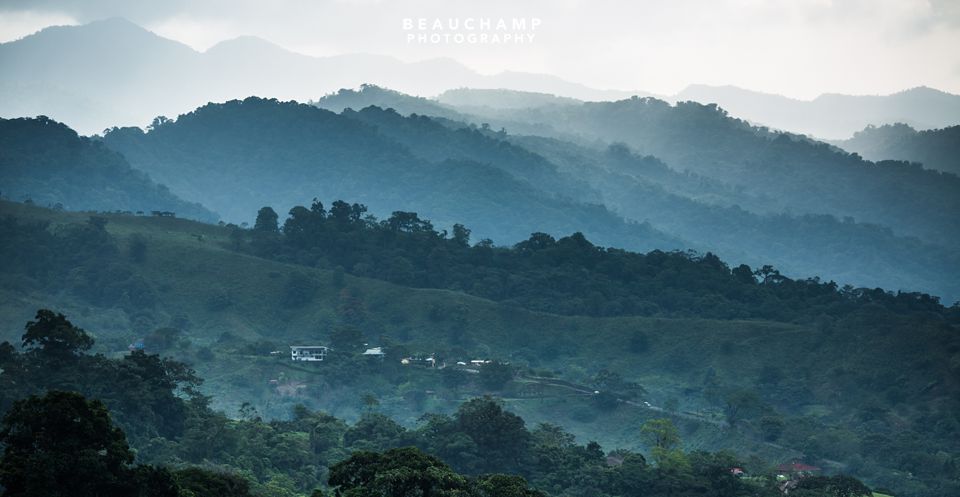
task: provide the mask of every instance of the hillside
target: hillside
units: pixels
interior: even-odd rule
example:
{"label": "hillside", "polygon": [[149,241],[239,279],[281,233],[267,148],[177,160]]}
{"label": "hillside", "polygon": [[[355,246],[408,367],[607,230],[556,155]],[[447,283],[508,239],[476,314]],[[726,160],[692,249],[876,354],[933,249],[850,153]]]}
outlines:
{"label": "hillside", "polygon": [[688,171],[726,183],[744,193],[742,208],[759,213],[826,214],[889,227],[899,236],[913,236],[952,248],[957,247],[960,229],[957,219],[946,213],[960,210],[960,178],[896,161],[869,162],[824,143],[755,127],[715,106],[688,102],[671,105],[661,100],[636,98],[614,102],[600,102],[499,112],[502,119],[541,124],[553,133],[546,135],[563,139],[571,134],[605,143],[623,142],[642,155],[654,155],[676,170]]}
{"label": "hillside", "polygon": [[[947,303],[960,299],[960,288],[951,276],[960,268],[960,252],[893,232],[888,227],[827,214],[768,212],[778,198],[764,189],[749,191],[740,186],[709,177],[706,173],[680,172],[654,156],[641,156],[620,142],[609,146],[568,137],[556,139],[556,132],[520,125],[521,133],[511,132],[484,124],[483,115],[466,114],[450,117],[446,109],[435,102],[368,85],[357,91],[346,90],[315,103],[332,108],[347,107],[360,110],[342,113],[376,127],[379,132],[405,145],[414,155],[427,160],[473,160],[498,166],[549,194],[559,194],[583,202],[602,204],[630,221],[643,222],[729,260],[760,266],[771,263],[788,275],[826,274],[841,284],[925,291],[941,296]],[[515,92],[463,92],[478,99],[507,95],[524,103],[526,95]],[[369,106],[381,104],[396,109],[396,113]],[[422,114],[436,111],[441,115],[428,118]],[[506,123],[512,131],[515,123]]]}
{"label": "hillside", "polygon": [[[71,496],[79,489],[91,495],[160,495],[164,497],[256,497],[342,495],[365,496],[455,495],[459,497],[602,497],[625,496],[670,497],[679,489],[706,489],[765,497],[779,497],[778,476],[754,460],[745,461],[727,452],[684,450],[675,425],[667,418],[646,421],[640,432],[653,453],[652,464],[636,450],[605,449],[596,442],[576,443],[574,436],[556,425],[543,423],[530,427],[501,400],[485,396],[465,400],[451,414],[431,413],[407,428],[381,412],[376,397],[366,394],[366,412],[354,423],[299,405],[294,406],[285,420],[264,420],[250,404],[244,404],[237,419],[211,408],[197,388],[203,382],[184,362],[136,351],[114,359],[87,353],[93,338],[63,315],[41,309],[27,327],[23,348],[3,341],[0,407],[6,412],[0,432],[5,451],[0,461],[5,495],[58,495],[69,481]],[[856,490],[858,496],[870,497],[869,487],[849,476],[839,475],[793,482],[800,488],[827,489],[838,485]],[[375,364],[330,358],[323,369],[353,368],[364,376],[377,374]],[[50,339],[49,327],[76,341],[66,349],[46,343],[35,348],[33,338]],[[751,470],[751,478],[739,478],[728,471],[733,465]],[[467,377],[465,370],[445,370]],[[76,352],[66,362],[64,353]]]}
{"label": "hillside", "polygon": [[472,88],[459,88],[447,90],[435,97],[439,103],[470,113],[492,117],[505,110],[517,110],[548,106],[577,106],[585,101],[618,100],[635,95],[639,97],[652,97],[672,103],[693,101],[705,104],[715,104],[730,113],[755,125],[808,136],[819,139],[847,139],[866,126],[894,122],[904,122],[920,130],[935,129],[953,125],[960,121],[960,96],[925,87],[914,88],[888,95],[861,95],[823,94],[811,100],[802,100],[731,86],[716,86],[693,84],[672,95],[640,92],[619,96],[611,94],[608,98],[576,100],[567,94],[526,91],[506,85],[498,89]]}
{"label": "hillside", "polygon": [[393,109],[405,116],[414,114],[437,117],[461,121],[468,120],[467,116],[435,100],[410,95],[389,89],[370,84],[363,84],[356,90],[344,88],[307,103],[339,114],[346,109],[360,110],[370,106],[374,106],[384,109]]}
{"label": "hillside", "polygon": [[489,127],[447,122],[425,116],[405,117],[398,112],[386,111],[378,107],[365,107],[357,112],[349,110],[341,114],[345,117],[358,120],[374,126],[379,133],[401,144],[417,157],[431,162],[456,161],[472,161],[493,166],[523,181],[548,195],[589,203],[599,204],[600,196],[582,179],[566,174],[555,165],[537,153],[533,153],[506,140],[506,132],[491,133]]}
{"label": "hillside", "polygon": [[[655,158],[642,158],[623,146],[600,150],[559,140],[524,138],[458,121],[401,114],[372,107],[337,114],[305,105],[252,98],[223,104],[211,104],[145,132],[137,128],[113,129],[104,136],[104,142],[184,198],[201,200],[232,222],[250,221],[261,206],[271,206],[280,214],[313,198],[347,198],[367,206],[371,213],[383,218],[395,209],[417,212],[446,229],[459,222],[473,230],[475,239],[490,238],[500,245],[511,245],[539,231],[558,236],[580,231],[597,244],[638,250],[688,248],[714,251],[727,259],[759,266],[773,263],[790,275],[826,274],[839,283],[933,293],[952,303],[960,293],[951,275],[960,264],[960,256],[950,249],[892,233],[886,228],[826,216],[793,216],[751,212],[743,206],[771,204],[775,199],[769,191],[748,192],[704,175],[678,172]],[[368,88],[353,97],[358,102],[390,93]]]}
{"label": "hillside", "polygon": [[[626,222],[600,205],[577,202],[539,189],[531,182],[550,172],[544,161],[528,163],[520,156],[508,163],[490,162],[486,155],[457,156],[449,160],[415,155],[410,149],[420,144],[402,142],[358,119],[294,102],[250,98],[221,104],[211,104],[145,132],[138,128],[112,129],[102,139],[107,146],[122,153],[136,167],[152,175],[185,199],[200,199],[230,222],[251,222],[259,207],[270,206],[281,213],[315,198],[343,197],[365,204],[373,214],[383,217],[394,210],[415,211],[433,220],[439,227],[450,227],[457,222],[469,224],[478,238],[491,238],[498,243],[511,243],[526,238],[531,232],[565,233],[580,231],[603,243],[641,249],[681,247],[683,243],[646,225]],[[482,150],[497,152],[499,157],[528,153],[522,150],[497,151],[496,142],[467,131],[463,143],[480,142]],[[414,129],[417,121],[408,119]]]}
{"label": "hillside", "polygon": [[[357,391],[368,391],[379,397],[384,408],[410,423],[425,409],[453,409],[448,394],[407,397],[403,392],[436,389],[438,378],[412,376],[356,378],[292,369],[268,352],[296,343],[330,342],[330,331],[346,324],[358,327],[369,343],[388,344],[411,353],[437,353],[450,358],[492,357],[581,384],[593,385],[601,368],[643,385],[653,406],[677,404],[680,411],[723,410],[738,428],[718,431],[709,421],[682,421],[684,437],[692,447],[728,447],[774,459],[798,455],[844,461],[848,471],[911,495],[934,495],[944,476],[923,454],[955,453],[950,425],[925,423],[928,415],[950,420],[956,414],[956,310],[910,310],[883,299],[843,311],[834,318],[799,323],[656,317],[595,318],[538,313],[447,290],[414,289],[328,270],[274,262],[232,251],[236,239],[229,229],[177,219],[106,215],[106,235],[86,223],[88,215],[56,212],[7,202],[1,204],[5,220],[2,250],[3,300],[0,309],[5,339],[14,339],[37,307],[55,307],[70,314],[82,326],[97,331],[96,341],[104,352],[124,350],[128,344],[160,327],[173,326],[181,337],[167,352],[193,361],[216,405],[235,410],[243,400],[252,400],[264,414],[281,415],[295,402],[305,402],[349,417],[358,414]],[[587,398],[581,405],[549,392],[545,400],[526,399],[521,382],[502,394],[529,420],[561,423],[584,440],[596,439],[608,446],[635,447],[631,434],[645,417],[627,407],[599,412]],[[278,397],[268,382],[277,378],[307,386],[302,394]],[[753,392],[758,400],[746,401],[736,419],[729,406],[743,388]],[[782,430],[763,435],[761,417],[780,416]],[[36,221],[55,223],[39,232],[22,224]],[[896,476],[907,470],[919,479],[908,482]],[[765,435],[786,448],[767,445]],[[895,426],[898,435],[880,435]],[[790,369],[779,366],[788,355]],[[900,364],[896,373],[885,365]]]}
{"label": "hillside", "polygon": [[888,227],[827,215],[801,214],[758,214],[742,206],[771,200],[763,193],[753,196],[731,186],[700,175],[678,173],[653,156],[641,156],[619,143],[603,149],[576,145],[565,141],[533,136],[510,136],[510,141],[548,159],[571,178],[583,178],[601,198],[597,201],[627,219],[648,222],[655,228],[693,242],[729,260],[757,266],[772,264],[788,275],[823,274],[842,284],[902,289],[921,289],[940,296],[948,303],[960,299],[960,289],[949,275],[960,272],[960,253],[913,237],[897,236]]}
{"label": "hillside", "polygon": [[63,124],[41,117],[33,119],[0,119],[0,191],[5,198],[19,201],[28,199],[37,204],[71,210],[150,212],[155,211],[168,211],[184,217],[211,222],[218,220],[216,215],[199,204],[186,202],[169,191],[166,186],[156,184],[148,175],[131,167],[122,156],[104,147],[101,142],[82,137]]}
{"label": "hillside", "polygon": [[920,163],[926,168],[960,175],[960,126],[953,126],[940,129],[917,130],[906,124],[899,123],[891,125],[870,126],[854,134],[852,138],[834,143],[849,152],[857,153],[869,160],[879,160],[892,159]]}
{"label": "hillside", "polygon": [[527,109],[545,106],[578,105],[584,103],[579,100],[546,93],[528,92],[506,89],[484,89],[460,88],[448,90],[437,96],[436,99],[439,103],[473,112],[515,109]]}

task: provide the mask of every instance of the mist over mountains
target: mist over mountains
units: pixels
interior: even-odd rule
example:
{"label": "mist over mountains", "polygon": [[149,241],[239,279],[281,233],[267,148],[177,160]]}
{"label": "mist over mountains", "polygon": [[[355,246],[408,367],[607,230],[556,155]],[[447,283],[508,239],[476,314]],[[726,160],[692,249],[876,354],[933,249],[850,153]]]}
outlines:
{"label": "mist over mountains", "polygon": [[[922,86],[885,96],[822,95],[808,102],[726,86],[691,85],[674,96],[592,88],[547,74],[512,72],[484,75],[449,58],[409,62],[375,54],[304,56],[255,36],[225,40],[201,52],[117,17],[80,26],[52,27],[0,46],[0,415],[0,493],[5,497],[44,495],[190,497],[444,496],[487,497],[944,497],[960,491],[960,97]],[[889,88],[899,81],[957,81],[870,43],[867,50],[812,54],[815,60],[779,59],[781,74],[738,64],[757,55],[754,43],[704,64],[709,36],[770,29],[743,5],[733,23],[716,23],[721,31],[688,37],[698,54],[672,57],[675,71],[644,75],[722,74],[734,81],[782,81],[855,52],[897,60],[860,87]],[[259,16],[251,32],[306,23],[313,46],[365,47],[341,16],[289,18],[294,9],[235,4],[118,5],[82,5],[111,13],[157,8],[150,23],[185,40],[184,21],[217,33],[240,30],[242,15]],[[623,13],[656,13],[657,5],[646,3],[605,14],[657,42],[579,53],[560,42],[496,53],[498,68],[545,51],[597,80],[605,71],[647,71],[644,54],[690,29],[682,16],[649,34]],[[869,23],[868,29],[933,22],[927,4],[906,21]],[[822,19],[845,19],[833,4],[791,12]],[[929,49],[905,48],[918,61],[949,55],[938,38]],[[399,3],[332,2],[376,11],[382,22]],[[785,86],[802,92],[821,83],[802,77]],[[604,9],[573,5],[579,21]],[[34,15],[34,8],[6,5],[0,11]],[[786,52],[773,36],[763,48]],[[8,40],[16,19],[0,24]],[[449,53],[418,46],[414,53]],[[587,34],[581,25],[562,34]]]}
{"label": "mist over mountains", "polygon": [[[250,222],[257,208],[269,204],[281,212],[315,197],[340,197],[365,204],[381,217],[396,209],[418,211],[444,227],[460,222],[498,243],[512,244],[539,230],[559,236],[580,230],[597,243],[637,250],[681,248],[712,251],[754,265],[772,263],[794,276],[820,275],[851,284],[930,291],[950,299],[960,294],[944,269],[956,267],[960,222],[951,213],[960,210],[960,179],[888,159],[924,160],[925,156],[870,152],[871,163],[827,144],[753,125],[763,120],[799,130],[824,124],[851,127],[893,118],[931,127],[951,120],[958,97],[922,87],[888,97],[824,96],[809,103],[725,87],[692,86],[676,97],[654,98],[594,90],[548,76],[516,73],[482,76],[449,59],[410,63],[375,55],[348,55],[320,58],[297,54],[258,38],[244,37],[222,42],[201,53],[118,18],[80,26],[51,28],[0,47],[0,64],[9,69],[0,76],[0,113],[13,116],[47,114],[82,132],[108,131],[104,142],[179,198],[200,203],[229,222]],[[148,133],[124,125],[143,126],[157,116],[185,114],[175,122],[155,121]],[[312,100],[315,105],[341,114],[318,112],[280,100]],[[674,98],[721,102],[720,106],[686,102],[670,104]],[[249,95],[271,96],[279,100],[249,100]],[[131,209],[131,202],[119,202],[117,209]]]}
{"label": "mist over mountains", "polygon": [[840,139],[847,138],[868,125],[878,125],[902,122],[921,130],[945,127],[956,124],[960,111],[960,97],[933,88],[919,87],[884,96],[872,95],[859,95],[823,94],[810,101],[798,100],[778,95],[761,93],[730,86],[691,85],[673,97],[678,101],[689,100],[706,103],[716,103],[731,114],[756,124],[782,130],[805,134],[821,139]]}
{"label": "mist over mountains", "polygon": [[[103,142],[185,198],[200,199],[230,222],[252,221],[257,210],[266,204],[283,213],[316,197],[323,199],[340,198],[365,204],[375,214],[384,218],[394,210],[415,211],[447,229],[457,222],[468,224],[478,238],[488,237],[499,243],[514,243],[537,231],[566,234],[580,230],[604,244],[642,248],[680,248],[684,243],[639,223],[628,223],[601,205],[575,202],[562,190],[575,190],[576,180],[560,176],[551,164],[528,151],[481,135],[475,130],[454,131],[434,124],[434,136],[420,139],[416,128],[433,124],[397,116],[392,128],[386,122],[373,126],[351,114],[337,114],[308,105],[255,98],[209,105],[145,132],[138,128],[117,128],[104,135]],[[404,126],[415,128],[409,138],[400,137]],[[433,154],[423,153],[429,147],[438,147]]]}
{"label": "mist over mountains", "polygon": [[259,95],[304,101],[333,91],[373,82],[416,94],[431,95],[459,86],[503,87],[571,94],[584,99],[623,98],[631,93],[596,90],[550,76],[511,72],[490,76],[481,75],[448,58],[406,63],[391,57],[363,54],[322,57],[303,56],[253,36],[224,41],[203,52],[154,34],[124,19],[115,18],[79,26],[51,27],[17,41],[0,45],[0,64],[6,69],[0,77],[0,91],[4,98],[0,115],[11,116],[47,114],[89,135],[115,125],[144,125],[157,115],[177,115],[209,102]]}
{"label": "mist over mountains", "polygon": [[[492,238],[496,244],[513,245],[536,231],[558,236],[581,231],[597,244],[636,250],[693,248],[756,266],[773,264],[791,276],[826,275],[842,284],[925,290],[952,300],[960,291],[948,275],[960,269],[950,212],[958,180],[898,163],[877,166],[820,145],[748,132],[729,148],[743,155],[719,156],[716,142],[678,134],[669,140],[633,124],[638,137],[674,145],[659,151],[700,154],[719,166],[715,171],[679,172],[657,157],[640,155],[624,144],[582,145],[547,136],[517,135],[457,120],[402,114],[374,106],[334,113],[302,104],[251,98],[206,106],[145,131],[138,128],[114,128],[103,137],[104,143],[186,199],[200,201],[233,222],[252,221],[253,213],[265,204],[282,213],[313,198],[342,198],[365,204],[381,219],[394,210],[415,211],[446,228],[462,222],[479,238]],[[868,195],[839,204],[829,189],[802,193],[814,180],[793,170],[802,164],[852,168],[835,174],[836,188],[848,188],[856,180],[893,194],[892,188],[929,191],[924,200],[893,211]],[[393,101],[424,109],[424,100],[369,86],[362,93],[342,92],[352,103]],[[704,128],[696,118],[645,115],[641,109],[623,114],[650,120],[651,128],[676,131]],[[727,133],[743,133],[742,122],[717,115]],[[878,211],[872,223],[856,222],[849,214]],[[722,163],[750,168],[743,174],[723,174]],[[794,167],[772,167],[760,162],[766,154]],[[902,217],[918,216],[926,208],[924,224],[899,222]],[[773,191],[776,182],[794,188]],[[715,109],[703,105],[702,111],[711,116]],[[823,176],[828,168],[805,173]],[[773,197],[786,199],[778,207]]]}
{"label": "mist over mountains", "polygon": [[861,155],[870,160],[894,159],[918,163],[928,168],[960,175],[960,126],[956,125],[938,129],[918,130],[905,123],[896,123],[868,127],[854,134],[851,139],[833,142],[838,146]]}
{"label": "mist over mountains", "polygon": [[[244,37],[223,41],[202,52],[152,33],[128,21],[116,18],[78,26],[51,27],[19,40],[0,44],[0,64],[6,69],[0,77],[0,117],[47,115],[85,134],[97,133],[110,126],[145,125],[158,115],[178,115],[205,104],[256,95],[303,102],[338,90],[371,83],[415,95],[434,96],[455,88],[508,89],[556,95],[584,101],[616,100],[637,96],[655,96],[642,90],[599,90],[549,75],[509,71],[491,75],[480,74],[451,59],[432,59],[407,63],[391,57],[366,54],[315,57],[298,54],[259,38]],[[844,139],[867,126],[903,121],[919,129],[949,126],[960,111],[960,97],[924,87],[888,96],[824,95],[808,102],[736,88],[693,85],[677,94],[658,96],[670,102],[690,100],[718,104],[733,114],[754,123],[823,138]],[[490,100],[458,100],[450,93],[439,99],[459,106],[491,105]]]}

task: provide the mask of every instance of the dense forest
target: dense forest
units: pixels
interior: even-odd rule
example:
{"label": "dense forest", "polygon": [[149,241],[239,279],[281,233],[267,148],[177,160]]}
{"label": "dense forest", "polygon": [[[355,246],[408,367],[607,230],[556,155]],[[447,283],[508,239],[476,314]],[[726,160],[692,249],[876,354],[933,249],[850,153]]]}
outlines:
{"label": "dense forest", "polygon": [[[791,276],[826,273],[844,284],[927,291],[952,302],[960,296],[955,279],[947,276],[960,266],[960,255],[952,244],[940,245],[903,236],[892,228],[829,215],[785,214],[770,206],[770,192],[748,189],[701,174],[676,172],[674,165],[618,145],[600,148],[554,139],[515,136],[493,128],[458,121],[412,115],[371,107],[335,114],[302,105],[257,99],[205,106],[174,121],[160,120],[146,133],[137,128],[115,129],[104,135],[104,142],[187,199],[200,200],[232,222],[253,221],[251,215],[262,205],[271,205],[281,213],[314,197],[335,198],[341,196],[363,203],[382,218],[397,209],[419,212],[442,227],[464,222],[479,236],[508,246],[541,231],[555,237],[580,231],[598,244],[637,250],[693,249],[758,266],[773,264]],[[407,109],[421,107],[421,100],[378,89],[366,88],[350,96],[350,102],[396,101]],[[270,170],[261,166],[269,158]]]}
{"label": "dense forest", "polygon": [[419,218],[418,213],[397,211],[381,222],[366,213],[366,206],[335,200],[329,210],[317,199],[309,207],[295,206],[280,228],[277,213],[270,207],[261,208],[252,231],[237,234],[239,248],[249,239],[249,250],[259,255],[302,264],[341,267],[361,276],[380,278],[405,286],[446,288],[553,313],[598,316],[625,315],[698,316],[716,318],[761,318],[782,321],[805,321],[821,316],[843,316],[871,303],[896,311],[947,314],[937,297],[919,293],[889,294],[880,289],[839,288],[835,282],[822,282],[817,278],[801,280],[788,279],[770,265],[754,270],[744,264],[732,269],[713,254],[655,251],[645,254],[595,246],[580,233],[557,239],[539,231],[511,248],[496,248],[487,240],[470,245],[471,229],[455,223],[451,233],[437,231],[429,220]]}
{"label": "dense forest", "polygon": [[834,143],[846,150],[857,153],[870,160],[879,160],[892,159],[920,163],[926,168],[960,175],[960,126],[954,126],[938,129],[918,131],[906,124],[898,123],[879,126],[870,126],[854,134],[852,138]]}
{"label": "dense forest", "polygon": [[85,353],[93,344],[92,337],[61,314],[40,309],[22,336],[22,352],[8,342],[0,343],[0,365],[3,369],[0,405],[5,412],[0,431],[5,450],[0,462],[0,481],[7,495],[140,496],[279,496],[312,495],[403,497],[414,495],[481,497],[596,496],[780,495],[780,485],[791,485],[791,495],[826,497],[871,496],[869,488],[848,476],[816,477],[780,481],[760,467],[748,479],[734,474],[747,466],[731,454],[681,450],[678,432],[668,418],[645,423],[641,432],[653,455],[650,461],[641,454],[625,450],[604,451],[596,442],[579,445],[561,427],[545,423],[529,429],[523,419],[489,396],[465,401],[452,415],[435,414],[424,416],[416,427],[407,429],[377,411],[375,405],[352,426],[327,414],[296,405],[284,420],[265,421],[248,405],[235,420],[209,408],[207,399],[195,390],[201,381],[186,364],[137,351],[116,359]]}
{"label": "dense forest", "polygon": [[186,202],[169,191],[166,186],[156,184],[140,170],[132,168],[122,156],[106,148],[100,141],[78,136],[76,132],[65,125],[42,116],[37,118],[0,119],[0,193],[3,197],[17,201],[29,200],[40,205],[70,210],[113,211],[164,211],[175,212],[182,216],[214,223],[219,217],[199,204]]}
{"label": "dense forest", "polygon": [[[338,412],[355,424],[375,405],[411,430],[431,408],[451,416],[468,395],[492,393],[511,399],[524,418],[570,426],[580,443],[601,438],[606,446],[640,451],[651,461],[649,446],[637,446],[637,424],[669,413],[689,449],[733,447],[770,465],[799,457],[898,491],[897,495],[941,495],[950,491],[956,452],[957,310],[925,295],[839,287],[830,283],[785,278],[773,268],[730,267],[714,256],[673,252],[634,253],[595,246],[580,234],[556,239],[539,233],[509,249],[472,241],[462,225],[445,234],[414,213],[398,212],[381,222],[367,216],[358,203],[295,208],[285,221],[265,207],[252,229],[204,225],[178,219],[60,213],[6,203],[1,251],[4,295],[18,295],[2,306],[4,323],[16,323],[22,306],[34,301],[61,301],[88,322],[102,323],[98,350],[116,355],[132,341],[188,362],[210,380],[199,388],[220,409],[239,414],[245,398],[268,419],[284,419],[295,402]],[[363,351],[362,342],[388,347],[382,367],[360,356],[336,359],[316,370],[291,370],[269,353],[286,344],[327,342],[342,350]],[[456,362],[487,356],[510,364],[514,377],[489,382],[400,367],[399,358],[420,353]],[[565,388],[616,392],[613,397],[564,398]],[[632,407],[615,399],[646,399],[664,411]],[[563,317],[553,313],[589,315],[617,317]],[[141,432],[131,427],[127,435],[135,441]],[[469,298],[463,291],[499,301]],[[397,281],[397,287],[371,278]]]}

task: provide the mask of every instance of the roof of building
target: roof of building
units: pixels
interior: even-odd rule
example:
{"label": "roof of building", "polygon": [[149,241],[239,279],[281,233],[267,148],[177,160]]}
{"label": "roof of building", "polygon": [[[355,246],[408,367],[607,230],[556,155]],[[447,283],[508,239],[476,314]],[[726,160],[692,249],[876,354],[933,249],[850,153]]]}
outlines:
{"label": "roof of building", "polygon": [[385,354],[382,349],[382,347],[373,347],[375,348],[370,348],[364,351],[362,355],[383,355]]}

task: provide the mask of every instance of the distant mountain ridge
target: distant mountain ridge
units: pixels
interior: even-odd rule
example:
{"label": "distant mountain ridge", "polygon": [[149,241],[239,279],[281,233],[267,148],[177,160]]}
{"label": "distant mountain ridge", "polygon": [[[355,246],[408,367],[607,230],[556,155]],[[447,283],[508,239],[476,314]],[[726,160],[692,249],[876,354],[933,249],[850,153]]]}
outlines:
{"label": "distant mountain ridge", "polygon": [[901,162],[870,163],[826,143],[755,126],[733,116],[717,106],[688,102],[674,104],[652,98],[633,98],[612,102],[590,102],[519,109],[491,110],[482,116],[495,128],[503,123],[522,122],[526,128],[540,130],[534,134],[568,140],[572,137],[586,144],[623,142],[640,154],[656,156],[675,170],[692,172],[740,189],[740,205],[748,210],[761,213],[798,213],[825,214],[888,226],[898,235],[915,236],[937,243],[956,246],[960,229],[957,218],[946,213],[960,210],[960,179],[955,175],[920,169]]}
{"label": "distant mountain ridge", "polygon": [[[940,128],[960,123],[960,96],[925,87],[914,88],[883,96],[868,96],[833,94],[823,94],[809,101],[749,90],[733,86],[691,85],[673,96],[635,92],[638,97],[652,97],[672,103],[691,101],[706,104],[716,104],[732,115],[756,125],[810,136],[817,139],[832,139],[847,138],[867,126],[903,122],[921,130]],[[458,109],[484,115],[501,111],[550,106],[555,107],[582,104],[584,100],[544,93],[502,89],[456,88],[436,96],[436,102]],[[620,100],[623,98],[611,98],[606,100]]]}
{"label": "distant mountain ridge", "polygon": [[716,103],[732,114],[760,125],[810,135],[817,138],[836,139],[846,138],[867,126],[903,122],[919,129],[940,128],[960,123],[960,96],[926,87],[919,87],[884,96],[858,96],[835,94],[823,94],[810,101],[792,99],[778,95],[767,94],[730,86],[691,85],[672,98],[677,101],[691,100],[706,103]]}
{"label": "distant mountain ridge", "polygon": [[922,87],[888,96],[824,95],[808,102],[731,87],[691,86],[676,95],[656,95],[640,90],[607,90],[593,88],[550,75],[510,71],[485,76],[451,59],[432,59],[407,63],[389,56],[360,54],[314,57],[295,53],[260,38],[246,36],[221,42],[201,53],[181,43],[158,36],[126,20],[114,18],[78,26],[55,26],[0,46],[0,117],[48,115],[85,134],[98,133],[110,126],[145,125],[158,115],[179,115],[209,102],[241,99],[252,95],[304,102],[346,88],[372,83],[414,95],[440,95],[439,101],[460,106],[482,105],[466,92],[446,90],[471,88],[495,94],[502,89],[560,97],[556,104],[573,99],[584,101],[622,100],[634,96],[655,96],[672,102],[688,100],[715,103],[749,122],[823,138],[843,139],[870,124],[905,122],[919,129],[943,127],[960,123],[960,96]]}
{"label": "distant mountain ridge", "polygon": [[939,129],[923,130],[919,131],[904,123],[895,123],[876,127],[872,126],[854,134],[851,139],[833,142],[843,149],[860,154],[870,160],[894,159],[920,163],[927,168],[960,175],[960,125]]}
{"label": "distant mountain ridge", "polygon": [[[450,59],[433,59],[408,63],[387,56],[360,54],[314,57],[295,53],[257,37],[242,37],[218,43],[203,53],[182,44],[159,36],[123,19],[114,18],[79,26],[53,26],[21,39],[0,46],[0,115],[11,117],[49,115],[85,133],[96,133],[110,126],[145,125],[155,116],[181,114],[207,103],[255,95],[304,101],[338,90],[372,82],[413,94],[433,95],[453,87],[500,87],[557,92],[585,99],[622,98],[635,93],[597,90],[548,75],[506,72],[486,77]],[[92,64],[90,54],[99,56]]]}

